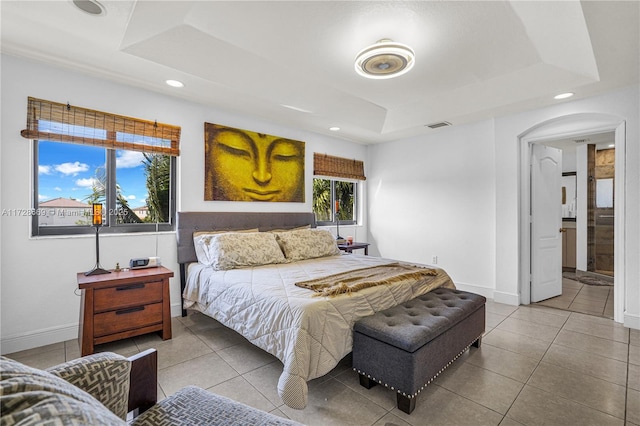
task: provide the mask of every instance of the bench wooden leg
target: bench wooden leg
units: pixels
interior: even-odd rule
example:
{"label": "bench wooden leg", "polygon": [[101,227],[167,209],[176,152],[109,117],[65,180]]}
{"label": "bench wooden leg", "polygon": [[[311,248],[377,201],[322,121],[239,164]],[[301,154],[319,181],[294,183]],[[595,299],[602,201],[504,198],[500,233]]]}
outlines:
{"label": "bench wooden leg", "polygon": [[477,348],[480,348],[481,346],[482,336],[481,336],[471,345]]}
{"label": "bench wooden leg", "polygon": [[360,385],[368,389],[370,389],[377,384],[377,383],[366,376],[360,373],[359,378]]}
{"label": "bench wooden leg", "polygon": [[408,414],[412,414],[410,413],[415,409],[415,405],[416,397],[410,398],[399,393],[397,393],[397,405],[398,409]]}

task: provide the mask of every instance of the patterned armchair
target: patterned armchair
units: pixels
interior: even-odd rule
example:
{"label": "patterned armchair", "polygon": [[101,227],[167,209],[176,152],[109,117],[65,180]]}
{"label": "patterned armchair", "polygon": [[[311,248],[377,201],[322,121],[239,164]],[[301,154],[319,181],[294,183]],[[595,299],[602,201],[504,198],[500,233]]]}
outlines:
{"label": "patterned armchair", "polygon": [[190,425],[300,425],[295,422],[278,417],[206,391],[194,386],[185,387],[173,395],[157,403],[157,353],[154,348],[129,358],[112,353],[100,353],[81,358],[44,370],[35,369],[4,357],[0,357],[0,424],[28,426],[45,424],[78,425],[127,425],[127,415],[132,412],[129,424],[137,426]]}

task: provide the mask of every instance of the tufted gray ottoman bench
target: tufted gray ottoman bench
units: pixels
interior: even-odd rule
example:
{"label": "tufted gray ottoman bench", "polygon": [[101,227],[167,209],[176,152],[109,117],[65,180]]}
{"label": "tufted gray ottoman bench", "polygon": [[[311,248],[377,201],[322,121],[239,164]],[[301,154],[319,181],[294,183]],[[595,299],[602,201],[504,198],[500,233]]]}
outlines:
{"label": "tufted gray ottoman bench", "polygon": [[439,288],[421,296],[357,321],[354,326],[353,359],[353,369],[359,373],[360,384],[368,389],[379,382],[397,392],[397,407],[408,414],[413,411],[417,394],[467,349],[472,345],[480,347],[482,335],[485,329],[485,297],[475,294],[453,289]]}

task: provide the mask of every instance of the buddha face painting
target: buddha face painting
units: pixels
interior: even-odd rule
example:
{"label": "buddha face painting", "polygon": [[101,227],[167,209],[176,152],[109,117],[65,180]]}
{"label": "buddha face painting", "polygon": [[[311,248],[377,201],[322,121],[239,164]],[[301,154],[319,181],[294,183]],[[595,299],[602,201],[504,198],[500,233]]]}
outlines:
{"label": "buddha face painting", "polygon": [[305,146],[304,142],[209,123],[205,123],[205,200],[238,201],[304,202],[304,174]]}

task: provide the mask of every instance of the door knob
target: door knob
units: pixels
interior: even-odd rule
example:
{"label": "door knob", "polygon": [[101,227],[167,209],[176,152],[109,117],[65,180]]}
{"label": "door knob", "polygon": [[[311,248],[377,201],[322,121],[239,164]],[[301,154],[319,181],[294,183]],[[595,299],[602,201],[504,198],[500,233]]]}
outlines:
{"label": "door knob", "polygon": [[559,232],[563,233],[561,232],[566,232],[566,229],[565,228],[561,228],[560,227]]}

